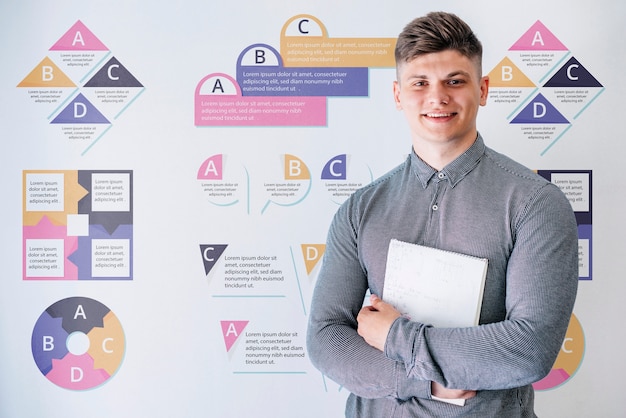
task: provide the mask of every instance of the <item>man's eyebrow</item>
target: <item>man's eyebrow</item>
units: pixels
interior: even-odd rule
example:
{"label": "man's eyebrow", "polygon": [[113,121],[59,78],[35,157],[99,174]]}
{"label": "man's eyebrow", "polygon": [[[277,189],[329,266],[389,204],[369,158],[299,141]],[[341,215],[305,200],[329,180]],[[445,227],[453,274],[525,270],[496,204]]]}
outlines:
{"label": "man's eyebrow", "polygon": [[[456,70],[447,74],[445,78],[447,79],[459,76],[470,77],[471,75],[469,72],[461,70]],[[429,76],[425,74],[415,74],[408,76],[407,79],[429,79]]]}
{"label": "man's eyebrow", "polygon": [[460,75],[461,76],[469,77],[472,75],[466,71],[461,70],[457,70],[450,73],[449,73],[447,77],[450,78],[455,77]]}

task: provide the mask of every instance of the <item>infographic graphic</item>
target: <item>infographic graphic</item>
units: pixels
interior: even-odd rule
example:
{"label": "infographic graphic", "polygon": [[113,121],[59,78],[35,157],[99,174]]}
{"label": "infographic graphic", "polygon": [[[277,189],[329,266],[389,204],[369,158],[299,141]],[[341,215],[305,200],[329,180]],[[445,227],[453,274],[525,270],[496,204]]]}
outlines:
{"label": "infographic graphic", "polygon": [[[253,205],[261,205],[260,213],[264,214],[272,205],[287,207],[298,205],[308,198],[311,190],[317,180],[331,202],[340,206],[353,192],[374,180],[374,175],[368,164],[357,156],[345,153],[333,156],[323,166],[316,168],[320,176],[314,176],[305,161],[293,154],[281,154],[276,160],[279,164],[268,164],[269,169],[264,171],[262,181],[257,179],[261,177],[249,172],[245,161],[239,161],[236,155],[228,154],[214,154],[204,160],[198,169],[196,179],[200,187],[202,199],[214,206],[228,208],[239,206],[245,208],[245,212],[250,215]],[[258,191],[251,195],[251,190]]]}
{"label": "infographic graphic", "polygon": [[132,171],[128,170],[24,170],[23,175],[23,280],[132,280],[133,208]]}
{"label": "infographic graphic", "polygon": [[110,309],[98,301],[85,297],[70,297],[56,302],[47,308],[38,319],[33,330],[31,344],[34,360],[41,373],[50,381],[58,386],[77,391],[91,389],[101,385],[113,376],[120,366],[123,359],[125,348],[125,337],[120,321]]}
{"label": "infographic graphic", "polygon": [[320,178],[327,193],[331,201],[339,205],[346,201],[350,195],[360,188],[368,184],[374,180],[373,174],[369,166],[363,162],[358,161],[353,155],[347,154],[339,154],[328,160],[322,170]]}
{"label": "infographic graphic", "polygon": [[327,97],[367,97],[369,93],[369,72],[371,67],[394,67],[395,38],[330,38],[323,23],[314,16],[302,14],[294,17],[287,21],[282,29],[280,39],[280,52],[270,45],[259,43],[244,48],[236,62],[236,79],[224,73],[212,73],[206,76],[198,83],[195,93],[195,126],[327,126]]}
{"label": "infographic graphic", "polygon": [[246,320],[220,320],[221,329],[227,353],[231,356],[234,370],[232,374],[306,374],[308,358],[305,351],[305,334],[298,331],[280,331],[254,328],[256,323]]}
{"label": "infographic graphic", "polygon": [[592,280],[592,274],[592,170],[538,170],[537,173],[546,179],[558,186],[564,193],[571,203],[576,219],[578,227],[579,245],[579,280]]}
{"label": "infographic graphic", "polygon": [[598,97],[606,89],[590,73],[584,65],[556,37],[539,19],[509,49],[508,56],[502,59],[489,74],[490,82],[489,101],[507,109],[509,124],[518,126],[523,137],[543,155],[549,151],[563,136],[583,113]]}
{"label": "infographic graphic", "polygon": [[114,122],[144,90],[144,86],[131,74],[118,58],[110,55],[111,51],[79,20],[49,49],[48,54],[18,85],[37,108],[41,108],[52,126],[56,126],[63,137],[83,155],[110,129]]}
{"label": "infographic graphic", "polygon": [[305,293],[312,289],[316,269],[325,251],[325,244],[315,243],[302,243],[297,247],[279,248],[272,251],[259,251],[244,244],[226,244],[211,243],[199,245],[200,253],[205,273],[210,282],[211,296],[215,299],[248,299],[253,298],[288,299],[295,301],[296,305],[301,307],[303,314],[307,313],[306,298]]}
{"label": "infographic graphic", "polygon": [[[312,290],[316,269],[325,252],[325,244],[313,243],[303,243],[292,247],[261,251],[256,247],[244,244],[200,244],[200,251],[205,272],[209,280],[209,286],[212,303],[220,314],[235,311],[238,304],[245,304],[246,310],[244,316],[237,319],[225,318],[219,321],[227,359],[233,374],[306,374],[309,366],[305,345],[307,305],[305,301]],[[253,314],[256,302],[266,310],[268,299],[272,301],[272,313],[266,311],[264,316]],[[295,314],[294,307],[301,307],[302,315],[283,315],[288,308]]]}

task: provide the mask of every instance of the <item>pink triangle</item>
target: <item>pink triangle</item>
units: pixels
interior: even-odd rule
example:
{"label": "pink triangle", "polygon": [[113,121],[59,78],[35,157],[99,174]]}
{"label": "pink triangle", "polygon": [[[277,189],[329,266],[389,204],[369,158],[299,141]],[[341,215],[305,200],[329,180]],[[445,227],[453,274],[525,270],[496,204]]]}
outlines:
{"label": "pink triangle", "polygon": [[107,51],[108,49],[79,19],[49,50],[66,51],[74,50],[95,51]]}
{"label": "pink triangle", "polygon": [[558,51],[562,50],[567,52],[567,49],[538,19],[536,23],[508,50],[527,51],[537,50]]}
{"label": "pink triangle", "polygon": [[224,340],[227,352],[229,351],[236,341],[241,333],[247,325],[249,321],[220,321]]}

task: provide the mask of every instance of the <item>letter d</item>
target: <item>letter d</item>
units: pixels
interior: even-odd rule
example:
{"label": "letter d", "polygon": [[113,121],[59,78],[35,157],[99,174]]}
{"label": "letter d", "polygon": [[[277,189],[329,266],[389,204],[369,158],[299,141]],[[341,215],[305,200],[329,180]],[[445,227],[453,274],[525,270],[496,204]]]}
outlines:
{"label": "letter d", "polygon": [[85,104],[80,102],[75,102],[74,105],[74,117],[76,118],[80,118],[84,117],[87,113],[87,108]]}
{"label": "letter d", "polygon": [[79,367],[72,366],[70,370],[70,378],[71,382],[79,382],[83,379],[84,373],[83,375],[83,370]]}
{"label": "letter d", "polygon": [[535,119],[542,118],[546,113],[546,105],[540,102],[534,102],[533,105],[533,116]]}
{"label": "letter d", "polygon": [[311,261],[311,260],[315,260],[317,259],[319,255],[319,251],[315,247],[309,246],[306,250],[306,260]]}

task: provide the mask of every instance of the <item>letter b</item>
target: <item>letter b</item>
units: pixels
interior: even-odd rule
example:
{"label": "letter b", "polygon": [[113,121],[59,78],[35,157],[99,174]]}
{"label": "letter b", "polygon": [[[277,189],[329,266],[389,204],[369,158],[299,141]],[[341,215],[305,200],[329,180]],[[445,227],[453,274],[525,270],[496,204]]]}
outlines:
{"label": "letter b", "polygon": [[290,160],[289,163],[288,167],[289,176],[291,177],[295,177],[300,175],[302,171],[300,161],[294,160]]}
{"label": "letter b", "polygon": [[43,340],[42,349],[44,351],[50,351],[54,350],[54,338],[51,336],[43,336]]}
{"label": "letter b", "polygon": [[54,79],[53,68],[49,66],[42,66],[42,81],[51,81]]}
{"label": "letter b", "polygon": [[508,66],[502,66],[501,69],[501,77],[503,82],[506,81],[510,81],[514,78],[513,77],[512,67]]}
{"label": "letter b", "polygon": [[265,51],[261,49],[256,49],[255,52],[255,64],[261,64],[265,63],[266,60],[265,55]]}

